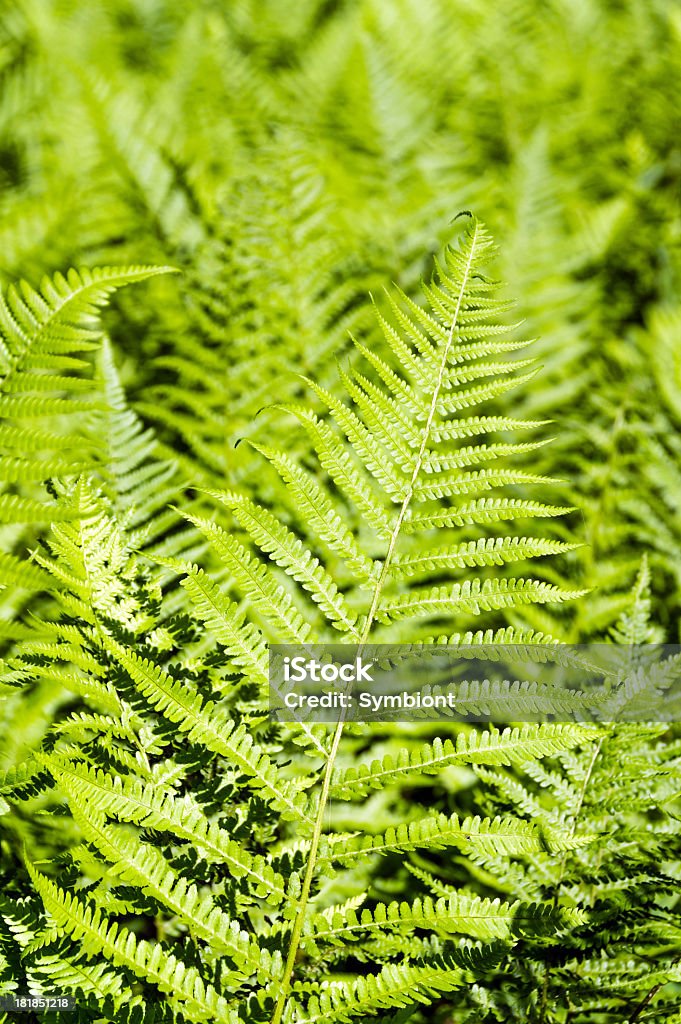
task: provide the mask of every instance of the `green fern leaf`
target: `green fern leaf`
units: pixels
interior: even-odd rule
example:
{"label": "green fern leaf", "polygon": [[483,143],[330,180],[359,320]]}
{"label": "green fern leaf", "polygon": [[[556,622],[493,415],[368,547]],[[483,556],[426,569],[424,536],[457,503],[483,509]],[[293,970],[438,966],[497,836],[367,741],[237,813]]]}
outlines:
{"label": "green fern leaf", "polygon": [[223,716],[212,702],[204,703],[199,693],[188,685],[176,681],[160,667],[128,650],[110,637],[103,636],[103,644],[123,667],[140,691],[156,709],[187,734],[190,742],[203,744],[210,750],[227,758],[252,778],[253,782],[283,814],[297,820],[307,820],[304,796],[282,782],[278,771],[265,752],[259,749],[244,725],[237,726]]}
{"label": "green fern leaf", "polygon": [[[92,391],[92,381],[81,375],[88,367],[87,362],[71,354],[92,350],[102,334],[95,315],[118,287],[169,271],[166,267],[131,267],[74,271],[44,279],[38,292],[23,281],[19,286],[10,286],[5,297],[0,297],[0,446],[0,473],[7,482],[24,485],[76,474],[92,466],[92,446],[79,429],[78,418],[98,404],[79,399],[79,393]],[[10,522],[68,518],[68,506],[57,509],[52,505],[27,496],[1,495],[0,500],[0,520]],[[75,428],[72,442],[67,446],[63,437],[55,444],[60,456],[46,457],[46,452],[38,449],[37,438],[26,447],[21,441],[30,430],[29,421],[38,420],[38,432],[42,429],[40,419],[55,415],[69,416]],[[67,376],[53,371],[69,368],[75,372]],[[42,431],[42,441],[49,441],[49,434]]]}
{"label": "green fern leaf", "polygon": [[235,878],[246,877],[253,886],[256,895],[277,903],[288,898],[282,877],[261,857],[253,857],[223,829],[206,817],[194,801],[135,778],[122,778],[98,769],[41,754],[39,759],[51,773],[67,795],[72,792],[80,803],[104,815],[143,826],[169,832],[184,841],[193,844],[208,862],[225,863]]}
{"label": "green fern leaf", "polygon": [[335,771],[330,792],[334,799],[351,799],[367,794],[370,790],[379,789],[405,777],[422,774],[434,774],[451,764],[500,765],[518,763],[535,758],[554,755],[560,751],[597,738],[597,733],[585,725],[557,724],[526,725],[521,728],[508,728],[501,732],[495,729],[478,733],[460,734],[455,741],[435,739],[432,743],[412,752],[404,749],[397,758],[387,755],[383,760]]}
{"label": "green fern leaf", "polygon": [[58,928],[82,943],[84,948],[95,953],[103,953],[115,963],[127,968],[140,977],[152,982],[181,1001],[184,1012],[191,1021],[215,1020],[225,1024],[236,1024],[237,1016],[228,1007],[227,1001],[208,983],[203,980],[196,969],[185,964],[171,953],[164,951],[160,944],[153,945],[147,941],[136,939],[134,933],[107,921],[101,913],[74,895],[63,891],[53,882],[29,866],[29,870],[36,888]]}
{"label": "green fern leaf", "polygon": [[427,816],[409,824],[403,824],[380,835],[330,836],[325,837],[324,855],[335,863],[346,864],[371,853],[378,854],[430,849],[442,849],[452,846],[474,855],[511,857],[572,848],[582,843],[558,832],[550,834],[539,830],[534,823],[511,818],[481,818],[477,816],[460,819],[458,815],[441,815]]}

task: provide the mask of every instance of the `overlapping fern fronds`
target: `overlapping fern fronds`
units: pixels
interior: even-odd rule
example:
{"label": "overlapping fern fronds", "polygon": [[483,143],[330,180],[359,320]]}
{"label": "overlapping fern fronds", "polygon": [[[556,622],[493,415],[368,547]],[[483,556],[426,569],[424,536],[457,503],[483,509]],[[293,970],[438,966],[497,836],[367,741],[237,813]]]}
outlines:
{"label": "overlapping fern fronds", "polygon": [[[187,479],[210,486],[216,477],[234,481],[248,476],[254,467],[246,446],[236,449],[237,440],[258,431],[257,413],[264,406],[299,390],[298,372],[308,370],[326,384],[335,378],[337,361],[348,347],[348,330],[360,333],[367,318],[367,292],[374,281],[360,254],[348,255],[347,232],[337,203],[329,197],[324,174],[307,155],[306,136],[280,129],[274,142],[263,150],[233,183],[218,232],[198,249],[181,288],[189,325],[177,335],[172,319],[166,328],[169,336],[153,364],[155,378],[145,390],[139,410],[157,424],[169,455],[186,448],[190,455],[182,459]],[[274,354],[286,351],[288,371]],[[276,162],[276,176],[269,169]]]}
{"label": "overlapping fern fronds", "polygon": [[[506,432],[542,424],[470,412],[532,377],[531,361],[503,358],[524,344],[503,339],[507,329],[498,318],[508,305],[494,296],[494,284],[483,272],[493,244],[483,226],[474,221],[460,248],[446,250],[446,265],[425,289],[430,311],[401,296],[405,309],[394,299],[391,312],[397,327],[380,315],[386,343],[382,351],[357,342],[365,366],[340,371],[351,405],[311,380],[307,385],[330,414],[329,420],[301,402],[284,406],[304,428],[330,487],[283,451],[255,444],[287,486],[299,533],[287,526],[272,512],[235,492],[214,492],[214,498],[231,509],[237,522],[272,562],[301,585],[294,595],[234,536],[208,518],[191,520],[214,546],[237,587],[248,598],[259,621],[268,622],[279,640],[304,642],[332,636],[331,626],[347,641],[358,643],[388,635],[383,628],[408,617],[412,626],[421,619],[457,630],[470,617],[533,603],[571,599],[579,594],[531,577],[486,577],[483,568],[568,550],[569,544],[528,536],[484,537],[482,528],[516,519],[558,515],[565,509],[513,496],[512,487],[543,482],[535,475],[498,462],[539,447],[544,441],[519,442],[497,439]],[[340,592],[333,576],[339,563],[347,592]],[[354,531],[344,524],[353,520],[353,507],[361,522]]]}
{"label": "overlapping fern fronds", "polygon": [[[148,267],[132,267],[127,269],[102,269],[45,278],[39,292],[24,283],[10,289],[0,304],[0,405],[2,458],[0,462],[0,475],[7,490],[0,500],[0,512],[3,522],[48,521],[58,514],[53,504],[48,510],[32,496],[21,494],[21,487],[82,472],[94,464],[91,447],[77,424],[89,407],[82,393],[92,391],[92,383],[84,373],[89,367],[81,354],[92,350],[101,332],[93,315],[116,288],[164,271]],[[69,417],[75,428],[71,434],[66,430],[57,435],[40,428],[40,421],[55,416]]]}
{"label": "overlapping fern fronds", "polygon": [[[63,490],[76,515],[73,522],[54,523],[45,552],[36,555],[41,587],[53,601],[18,642],[4,669],[5,686],[27,688],[48,680],[76,698],[74,711],[62,713],[40,749],[27,749],[4,778],[5,831],[24,840],[34,893],[29,903],[34,937],[25,953],[13,946],[11,921],[22,912],[10,900],[2,912],[6,943],[31,986],[53,977],[87,997],[96,991],[95,975],[73,980],[84,954],[95,959],[112,1009],[141,1002],[131,989],[133,977],[186,1021],[231,1020],[247,996],[255,1014],[343,1021],[413,1002],[428,1003],[504,955],[520,937],[568,927],[578,919],[548,902],[488,900],[471,890],[435,903],[420,897],[403,904],[357,898],[326,901],[318,895],[320,878],[351,877],[358,855],[376,863],[401,852],[458,848],[465,839],[480,854],[545,857],[574,845],[559,824],[542,831],[512,820],[430,815],[375,838],[323,833],[327,801],[384,790],[458,766],[507,765],[550,757],[596,738],[592,729],[572,724],[464,733],[351,769],[338,760],[342,724],[330,739],[314,725],[273,732],[261,715],[269,638],[298,643],[335,635],[362,645],[375,636],[401,638],[404,622],[447,622],[447,643],[472,622],[466,640],[546,641],[529,630],[484,630],[484,614],[574,596],[531,576],[498,581],[471,571],[562,550],[564,545],[529,536],[463,539],[457,530],[561,513],[560,508],[520,497],[504,498],[502,488],[540,482],[525,472],[495,466],[532,445],[492,439],[496,432],[530,425],[470,411],[529,375],[527,364],[502,358],[519,344],[505,341],[499,316],[505,309],[484,269],[493,247],[485,229],[473,220],[458,249],[449,249],[438,277],[425,287],[430,312],[403,297],[383,324],[386,344],[381,355],[358,341],[366,366],[340,373],[354,408],[317,383],[310,386],[332,415],[329,421],[301,403],[285,407],[302,423],[327,477],[318,479],[286,452],[256,445],[284,482],[298,510],[292,523],[237,492],[213,492],[213,498],[231,510],[241,534],[195,512],[184,513],[210,544],[224,571],[216,581],[199,566],[156,555],[146,570],[131,547],[147,514],[145,480],[165,483],[167,472],[151,459],[148,443],[126,411],[107,347],[103,350],[101,374],[113,434],[128,439],[129,460],[111,459],[100,496],[85,479]],[[160,583],[168,566],[178,573],[190,602],[179,617],[164,613]],[[35,864],[59,834],[63,845],[67,884]],[[157,943],[133,935],[124,918],[152,913],[161,924]],[[24,821],[15,804],[37,799],[46,816],[42,835]],[[384,949],[410,949],[413,931],[427,931],[430,941],[415,942],[403,963],[384,962]],[[318,980],[317,962],[342,971],[332,995]],[[342,965],[357,955],[368,968],[353,978]],[[363,526],[350,528],[342,517],[354,503]],[[69,830],[53,807],[62,799],[70,806]],[[212,652],[198,635],[199,623],[220,646]],[[137,520],[121,510],[142,493]],[[69,880],[83,873],[85,889],[69,894]],[[195,789],[195,772],[213,781]],[[294,759],[284,764],[281,740]],[[245,547],[244,533],[263,554]]]}
{"label": "overlapping fern fronds", "polygon": [[[616,640],[625,674],[630,645],[677,638],[681,591],[678,314],[681,25],[675,5],[645,1],[497,5],[427,0],[180,2],[81,4],[27,0],[0,15],[0,269],[3,285],[69,267],[166,262],[184,273],[117,294],[104,316],[110,345],[92,315],[122,278],[57,277],[7,293],[7,390],[0,389],[0,635],[2,643],[0,766],[0,991],[73,992],[79,1021],[153,1024],[364,1021],[485,1024],[512,1018],[538,1024],[679,1024],[678,733],[677,726],[471,728],[424,722],[348,725],[336,741],[322,725],[275,724],[265,716],[269,640],[513,642]],[[497,259],[479,227],[467,290],[460,286],[471,239],[446,256],[422,303],[418,282],[451,234],[451,212],[465,205],[479,212],[505,244]],[[524,324],[512,328],[491,283],[499,274],[521,298]],[[530,380],[519,339],[533,337],[541,373]],[[403,288],[386,301],[376,286],[392,280]],[[630,588],[645,552],[652,572]],[[385,325],[371,316],[370,289]]]}

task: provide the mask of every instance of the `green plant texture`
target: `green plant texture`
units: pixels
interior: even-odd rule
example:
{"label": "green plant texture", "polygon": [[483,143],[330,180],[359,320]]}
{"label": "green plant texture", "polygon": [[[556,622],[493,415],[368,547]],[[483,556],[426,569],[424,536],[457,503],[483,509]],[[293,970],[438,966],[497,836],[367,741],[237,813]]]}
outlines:
{"label": "green plant texture", "polygon": [[[681,8],[664,0],[296,0],[105,0],[23,0],[0,6],[0,1020],[92,1024],[681,1024],[681,729],[676,722],[279,722],[269,714],[268,644],[514,645],[567,658],[574,644],[607,643],[622,679],[636,679],[640,645],[681,642]],[[75,1007],[14,1012],[12,999],[69,995]]]}

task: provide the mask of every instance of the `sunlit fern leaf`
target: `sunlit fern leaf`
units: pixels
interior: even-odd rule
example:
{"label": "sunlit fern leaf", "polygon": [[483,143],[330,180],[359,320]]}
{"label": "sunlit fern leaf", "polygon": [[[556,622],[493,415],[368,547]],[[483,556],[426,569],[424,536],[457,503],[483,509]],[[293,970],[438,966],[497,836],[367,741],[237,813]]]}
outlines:
{"label": "sunlit fern leaf", "polygon": [[[506,307],[483,269],[494,251],[490,237],[480,224],[473,220],[458,249],[448,248],[436,279],[424,288],[431,312],[402,297],[409,312],[399,311],[400,334],[386,326],[387,358],[361,345],[373,379],[355,369],[341,375],[353,400],[352,407],[312,381],[309,385],[330,411],[330,420],[322,419],[300,404],[290,408],[306,430],[328,479],[326,489],[303,468],[272,448],[263,449],[293,498],[308,497],[297,508],[305,539],[284,526],[273,513],[238,495],[215,493],[214,498],[230,507],[246,533],[289,576],[287,585],[216,523],[191,519],[213,544],[235,585],[249,599],[273,638],[303,642],[329,637],[329,625],[347,639],[358,641],[374,625],[405,618],[447,618],[455,624],[472,615],[572,599],[581,593],[531,578],[460,579],[460,570],[567,551],[571,545],[532,537],[506,537],[460,541],[463,528],[518,518],[561,514],[562,509],[515,498],[494,497],[494,490],[541,479],[514,469],[469,468],[528,450],[532,445],[498,444],[486,438],[487,431],[511,425],[467,414],[468,407],[497,396],[523,378],[525,363],[488,361],[506,348],[503,323],[496,318]],[[375,591],[376,601],[363,603],[351,590],[346,601],[329,575],[317,537],[345,564],[344,583]],[[368,552],[353,534],[336,526],[352,507],[374,536]],[[429,578],[455,574],[455,582],[424,588]],[[477,444],[459,444],[456,439],[478,435]],[[429,529],[439,525],[437,544],[431,543]],[[389,553],[381,560],[383,537]]]}
{"label": "sunlit fern leaf", "polygon": [[[331,415],[324,419],[301,404],[287,407],[303,426],[326,474],[321,480],[270,447],[261,449],[293,498],[306,494],[292,520],[302,537],[274,512],[235,492],[210,492],[211,497],[229,508],[259,555],[213,518],[187,514],[187,518],[203,533],[225,570],[226,590],[209,595],[197,568],[189,566],[185,581],[199,615],[228,638],[231,651],[238,650],[239,617],[231,594],[245,598],[264,638],[305,644],[337,636],[363,645],[370,637],[387,638],[396,621],[443,620],[454,626],[485,613],[575,598],[581,593],[532,578],[460,578],[464,569],[569,550],[569,545],[528,537],[462,541],[446,520],[435,533],[430,524],[406,536],[403,526],[410,516],[456,515],[457,503],[466,500],[461,520],[477,527],[489,523],[488,505],[473,502],[486,491],[542,479],[520,470],[476,468],[481,464],[526,453],[536,445],[499,444],[487,437],[487,428],[498,424],[467,412],[528,379],[527,364],[494,360],[506,350],[501,314],[507,306],[494,297],[494,286],[483,270],[494,249],[485,229],[473,220],[458,249],[448,248],[436,280],[424,288],[430,312],[402,296],[408,313],[399,312],[400,344],[390,345],[396,335],[386,330],[387,349],[382,355],[359,345],[370,371],[340,371],[353,406],[312,380],[306,382]],[[460,735],[455,743],[438,740],[421,751],[330,774],[334,760],[327,762],[326,777],[332,799],[353,799],[416,774],[438,774],[453,764],[509,764],[552,755],[593,738],[591,730],[577,726],[547,725]],[[506,505],[498,519],[557,514],[562,510],[545,505]],[[299,930],[295,930],[283,986],[276,993],[275,1023],[282,1021]],[[169,686],[141,682],[139,663],[133,673],[146,694],[158,690],[159,709],[170,708]],[[315,864],[325,796],[319,806],[305,883],[309,887]],[[255,648],[252,626],[243,624],[240,661]],[[296,915],[296,929],[307,919],[306,888]],[[347,521],[365,523],[355,532],[341,526]],[[452,582],[427,585],[445,574]]]}
{"label": "sunlit fern leaf", "polygon": [[[81,429],[80,418],[97,403],[87,361],[82,356],[96,347],[102,333],[96,314],[117,287],[166,272],[167,268],[130,267],[75,271],[44,279],[38,292],[25,283],[10,287],[0,302],[0,477],[9,488],[20,487],[19,495],[7,491],[0,496],[0,519],[5,522],[46,521],[66,515],[51,503],[39,500],[38,483],[75,474],[95,466],[96,449]],[[72,427],[55,437],[41,422],[58,415]]]}
{"label": "sunlit fern leaf", "polygon": [[[276,765],[257,743],[244,723],[237,723],[228,706],[205,695],[191,680],[178,678],[159,661],[165,648],[174,646],[173,634],[158,635],[154,607],[161,593],[158,582],[146,582],[141,575],[128,538],[107,511],[104,501],[83,481],[74,490],[74,504],[80,514],[73,523],[55,524],[48,540],[50,554],[37,555],[38,564],[55,579],[51,593],[63,612],[80,620],[70,640],[58,633],[56,640],[49,636],[49,624],[37,623],[35,640],[27,641],[6,667],[11,672],[17,669],[59,680],[61,663],[68,665],[68,674],[62,677],[65,689],[87,694],[120,711],[121,716],[128,719],[127,695],[118,693],[109,680],[108,664],[111,659],[124,672],[139,700],[185,732],[189,741],[232,761],[283,814],[302,821],[307,820],[305,795],[283,783]],[[132,639],[144,653],[138,653],[115,638],[114,634]],[[36,656],[44,660],[44,665],[32,665]]]}
{"label": "sunlit fern leaf", "polygon": [[27,975],[32,988],[43,987],[47,990],[73,994],[79,1001],[83,1001],[92,996],[101,1006],[107,999],[118,1012],[121,1003],[128,1000],[130,994],[121,971],[106,961],[97,961],[80,953],[70,954],[54,952],[49,947],[34,958]]}
{"label": "sunlit fern leaf", "polygon": [[156,847],[141,843],[135,833],[118,826],[106,825],[103,817],[88,817],[87,808],[71,799],[71,809],[86,838],[113,866],[111,874],[118,881],[134,885],[178,918],[196,937],[209,942],[218,955],[229,955],[242,967],[257,970],[260,963],[259,950],[250,943],[248,935],[229,919],[208,895],[201,894],[195,885],[191,885],[174,871],[163,855]]}
{"label": "sunlit fern leaf", "polygon": [[390,784],[398,779],[421,774],[435,774],[451,764],[467,764],[485,765],[521,763],[532,758],[548,756],[593,738],[593,732],[587,727],[573,724],[551,723],[542,725],[529,724],[519,728],[507,728],[501,732],[495,729],[483,733],[459,734],[457,741],[436,739],[432,743],[412,752],[404,749],[396,759],[389,754],[382,760],[337,771],[332,784],[332,795],[338,799],[350,799]]}
{"label": "sunlit fern leaf", "polygon": [[404,903],[379,904],[375,911],[349,908],[344,913],[336,912],[309,918],[306,927],[312,948],[322,942],[354,941],[377,930],[428,928],[441,935],[462,934],[488,941],[511,938],[526,933],[550,933],[560,923],[579,924],[582,915],[549,905],[526,905],[483,899],[465,893],[434,901],[429,898],[416,900],[411,906]]}
{"label": "sunlit fern leaf", "polygon": [[403,824],[380,835],[339,836],[327,835],[324,842],[330,845],[324,855],[338,864],[348,864],[357,858],[373,854],[384,854],[399,851],[442,849],[452,846],[477,856],[492,855],[516,856],[571,847],[575,841],[557,831],[552,834],[540,830],[535,823],[511,818],[482,818],[478,816],[461,819],[455,813],[451,817],[442,814],[423,818],[410,824]]}
{"label": "sunlit fern leaf", "polygon": [[386,964],[378,974],[358,977],[354,982],[339,983],[322,990],[320,996],[313,996],[304,1010],[298,1012],[299,1024],[322,1024],[327,1021],[350,1022],[359,1015],[373,1015],[385,1009],[410,1006],[416,1003],[427,1006],[433,1003],[439,995],[452,992],[468,983],[468,974],[445,957],[424,963]]}
{"label": "sunlit fern leaf", "polygon": [[246,879],[258,897],[264,897],[274,906],[288,898],[283,879],[262,857],[254,856],[232,839],[228,832],[209,820],[194,800],[176,795],[171,789],[164,790],[154,783],[143,784],[139,779],[114,777],[107,772],[90,768],[86,765],[44,755],[40,758],[68,797],[73,794],[76,804],[92,808],[96,813],[171,834],[179,840],[193,845],[201,857],[209,862],[225,864],[233,877]]}
{"label": "sunlit fern leaf", "polygon": [[103,636],[104,645],[129,675],[142,694],[149,700],[150,704],[188,735],[189,740],[233,761],[243,772],[252,777],[253,785],[264,790],[269,800],[286,816],[301,820],[306,818],[304,798],[284,782],[268,755],[254,743],[253,737],[243,724],[237,725],[212,702],[204,702],[198,692],[190,684],[178,682],[161,667],[125,648],[109,637]]}
{"label": "sunlit fern leaf", "polygon": [[187,1018],[194,1022],[213,1020],[226,1024],[234,1024],[236,1017],[228,1008],[226,1000],[208,983],[204,981],[196,968],[187,965],[159,945],[136,939],[134,933],[102,918],[101,912],[79,897],[63,891],[53,882],[30,868],[35,886],[42,896],[46,909],[58,928],[81,940],[82,948],[94,954],[104,953],[115,962],[180,1000]]}

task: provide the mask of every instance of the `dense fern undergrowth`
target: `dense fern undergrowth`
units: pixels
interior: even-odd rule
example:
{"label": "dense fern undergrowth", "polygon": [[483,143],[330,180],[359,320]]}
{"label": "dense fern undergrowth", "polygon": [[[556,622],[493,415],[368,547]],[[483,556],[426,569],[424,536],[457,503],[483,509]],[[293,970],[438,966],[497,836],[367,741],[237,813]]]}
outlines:
{"label": "dense fern undergrowth", "polygon": [[681,731],[673,721],[458,725],[451,722],[277,723],[268,713],[268,643],[402,643],[547,645],[609,643],[622,679],[636,677],[640,644],[681,643],[681,211],[681,12],[662,0],[482,3],[457,0],[240,0],[236,2],[26,0],[0,9],[0,702],[0,1022],[14,1020],[16,997],[71,996],[74,1009],[29,1009],[21,1019],[61,1022],[304,1024],[681,1023]]}

